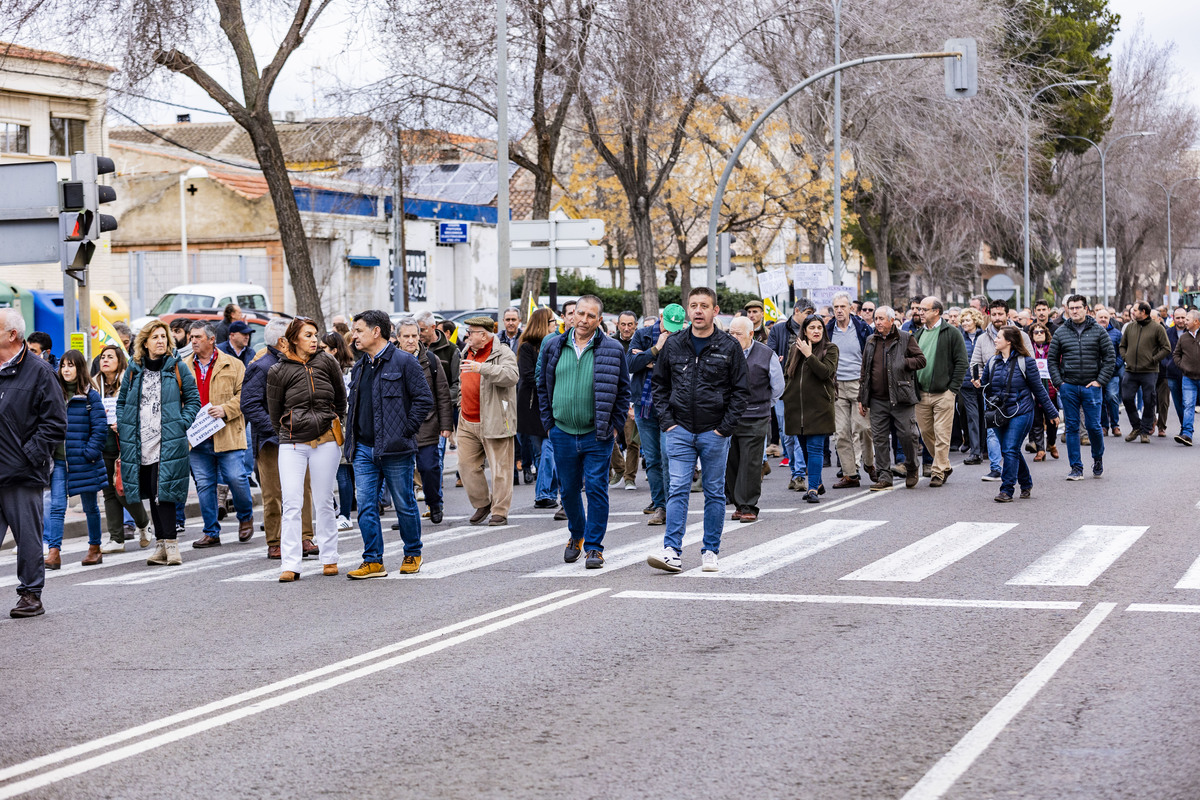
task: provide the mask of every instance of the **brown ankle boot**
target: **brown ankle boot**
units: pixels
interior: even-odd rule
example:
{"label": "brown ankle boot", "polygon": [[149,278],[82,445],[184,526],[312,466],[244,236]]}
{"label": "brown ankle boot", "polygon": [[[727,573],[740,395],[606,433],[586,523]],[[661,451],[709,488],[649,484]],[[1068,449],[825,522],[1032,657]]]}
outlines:
{"label": "brown ankle boot", "polygon": [[98,565],[102,563],[102,556],[99,545],[89,545],[87,553],[82,560],[82,565],[87,566]]}
{"label": "brown ankle boot", "polygon": [[58,570],[61,566],[60,548],[54,547],[50,547],[44,561],[45,568],[53,570]]}

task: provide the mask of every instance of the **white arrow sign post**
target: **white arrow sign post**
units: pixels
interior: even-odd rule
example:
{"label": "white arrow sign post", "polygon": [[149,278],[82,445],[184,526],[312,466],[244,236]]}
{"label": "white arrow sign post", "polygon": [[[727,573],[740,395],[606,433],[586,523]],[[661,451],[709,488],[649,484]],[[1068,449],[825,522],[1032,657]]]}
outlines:
{"label": "white arrow sign post", "polygon": [[547,243],[534,247],[515,247],[510,249],[510,266],[522,268],[549,268],[549,290],[551,306],[556,303],[557,268],[598,268],[604,265],[604,249],[599,246],[579,243],[601,239],[605,234],[604,221],[599,219],[563,220],[538,220],[513,221],[510,226],[510,242],[530,242]]}

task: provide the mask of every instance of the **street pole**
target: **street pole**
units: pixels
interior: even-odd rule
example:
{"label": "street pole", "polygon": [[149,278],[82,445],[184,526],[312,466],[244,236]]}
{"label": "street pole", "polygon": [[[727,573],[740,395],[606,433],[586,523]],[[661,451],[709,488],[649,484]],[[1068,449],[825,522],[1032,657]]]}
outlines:
{"label": "street pole", "polygon": [[1171,201],[1175,188],[1186,182],[1200,181],[1200,177],[1189,177],[1178,180],[1167,186],[1157,181],[1151,181],[1156,185],[1163,189],[1166,195],[1167,246],[1167,304],[1172,306],[1173,268]]}
{"label": "street pole", "polygon": [[1109,303],[1109,297],[1107,281],[1108,268],[1107,261],[1107,221],[1106,198],[1106,159],[1107,151],[1120,140],[1133,137],[1142,137],[1156,135],[1156,132],[1146,131],[1140,131],[1119,136],[1109,142],[1102,148],[1094,141],[1087,137],[1074,135],[1061,135],[1057,138],[1070,139],[1078,139],[1086,142],[1096,149],[1100,156],[1102,197],[1102,246],[1101,261],[1102,265],[1101,286],[1102,301],[1106,307]]}
{"label": "street pole", "polygon": [[507,87],[507,39],[506,0],[497,0],[497,118],[498,128],[497,151],[497,257],[498,269],[497,310],[500,315],[511,302],[510,242],[509,221],[509,148],[507,124],[508,110]]}
{"label": "street pole", "polygon": [[185,182],[188,174],[180,174],[179,185],[181,229],[181,260],[182,284],[186,284],[190,283],[188,266],[187,245],[187,232],[185,195]]}
{"label": "street pole", "polygon": [[1080,80],[1051,84],[1035,92],[1024,109],[1023,121],[1024,127],[1024,217],[1023,238],[1024,296],[1027,302],[1031,299],[1030,272],[1031,250],[1030,241],[1031,237],[1030,230],[1030,120],[1033,106],[1040,94],[1056,87],[1093,85],[1097,82],[1090,80]]}
{"label": "street pole", "polygon": [[955,51],[945,52],[893,54],[865,57],[829,67],[811,76],[790,89],[778,98],[752,123],[728,157],[724,170],[718,182],[711,207],[707,239],[707,286],[715,291],[717,287],[717,235],[722,197],[731,174],[743,151],[761,126],[770,116],[794,96],[818,81],[852,67],[868,64],[894,61],[937,58],[962,58],[962,53]]}
{"label": "street pole", "polygon": [[[842,112],[841,97],[841,75],[840,71],[833,75],[834,87],[833,158],[833,211],[832,215],[831,256],[832,285],[841,285],[841,250],[842,228],[841,206],[842,198],[841,153]],[[833,0],[834,28],[834,64],[840,63],[841,58],[840,45],[840,16],[842,0]]]}

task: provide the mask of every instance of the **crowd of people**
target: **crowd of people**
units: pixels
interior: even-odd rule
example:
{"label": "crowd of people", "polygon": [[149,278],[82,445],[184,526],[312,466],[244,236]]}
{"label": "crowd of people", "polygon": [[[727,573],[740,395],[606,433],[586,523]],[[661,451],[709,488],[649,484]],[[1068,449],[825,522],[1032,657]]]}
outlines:
{"label": "crowd of people", "polygon": [[260,489],[268,558],[280,560],[280,583],[298,581],[304,558],[318,558],[324,575],[338,575],[338,533],[357,524],[363,541],[361,565],[347,573],[354,581],[386,576],[382,512],[392,507],[403,548],[401,575],[421,570],[423,521],[443,523],[445,452],[457,449],[456,487],[464,489],[473,525],[507,527],[514,485],[535,484],[534,503],[568,524],[564,561],[602,569],[611,490],[637,491],[640,466],[648,488],[647,525],[664,527],[663,547],[646,558],[652,568],[680,572],[690,492],[704,495],[700,570],[716,572],[727,507],[734,522],[755,522],[771,457],[788,470],[787,488],[815,504],[830,490],[860,487],[886,492],[902,477],[906,488],[943,487],[952,476],[951,451],[967,454],[962,464],[987,466],[981,480],[999,482],[997,503],[1032,497],[1033,477],[1025,457],[1059,459],[1059,430],[1066,445],[1067,481],[1084,478],[1082,447],[1090,447],[1092,477],[1104,475],[1105,437],[1121,436],[1120,403],[1125,405],[1131,443],[1165,437],[1172,400],[1180,429],[1173,441],[1191,447],[1200,381],[1200,311],[1133,304],[1120,312],[1072,294],[1058,310],[1043,301],[1023,312],[978,295],[960,309],[931,296],[912,301],[907,313],[837,293],[828,308],[797,301],[790,316],[771,325],[760,302],[749,302],[722,330],[716,294],[697,288],[645,321],[628,310],[606,325],[602,300],[590,295],[562,304],[561,325],[549,308],[536,309],[523,324],[518,310],[467,319],[462,343],[454,326],[425,311],[395,322],[382,310],[366,310],[324,332],[308,318],[272,318],[264,327],[265,346],[255,353],[247,324],[228,312],[222,322],[152,321],[121,345],[106,345],[91,363],[75,349],[54,357],[45,333],[27,333],[20,313],[0,308],[0,536],[11,529],[16,540],[19,600],[12,617],[41,615],[45,569],[59,569],[68,498],[79,496],[89,535],[84,567],[137,542],[151,566],[179,566],[189,484],[193,482],[204,529],[192,548],[222,547],[222,516],[233,513],[240,543],[255,535],[253,488]]}

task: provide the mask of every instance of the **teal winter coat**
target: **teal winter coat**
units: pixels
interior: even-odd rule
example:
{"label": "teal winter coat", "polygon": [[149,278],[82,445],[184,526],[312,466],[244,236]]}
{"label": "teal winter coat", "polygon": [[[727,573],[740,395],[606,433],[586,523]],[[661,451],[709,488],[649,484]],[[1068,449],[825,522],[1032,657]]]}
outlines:
{"label": "teal winter coat", "polygon": [[140,421],[140,402],[144,369],[140,364],[132,361],[123,379],[117,405],[118,435],[120,446],[122,482],[126,503],[136,503],[154,496],[161,502],[186,503],[188,493],[189,469],[187,430],[191,427],[201,407],[199,394],[192,372],[184,367],[174,354],[167,354],[161,374],[161,422],[162,428],[157,493],[144,491],[139,485],[141,460]]}

